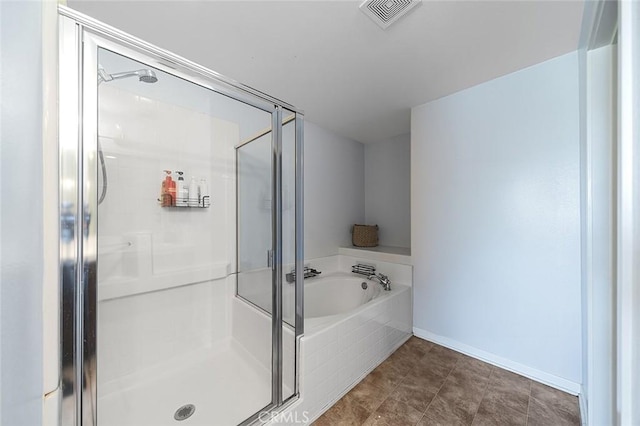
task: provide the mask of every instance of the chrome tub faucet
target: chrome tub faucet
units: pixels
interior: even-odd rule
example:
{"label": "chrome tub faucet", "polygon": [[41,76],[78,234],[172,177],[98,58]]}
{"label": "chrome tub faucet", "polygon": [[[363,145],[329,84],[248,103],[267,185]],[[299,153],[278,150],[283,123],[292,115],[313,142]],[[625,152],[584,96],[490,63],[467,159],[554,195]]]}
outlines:
{"label": "chrome tub faucet", "polygon": [[[309,278],[315,277],[321,274],[322,272],[315,269],[316,268],[304,267],[304,279]],[[291,272],[286,274],[285,277],[287,282],[289,283],[293,283],[295,282],[296,274],[296,270],[292,268]]]}
{"label": "chrome tub faucet", "polygon": [[372,280],[377,279],[378,281],[383,287],[385,291],[390,291],[391,289],[391,283],[390,279],[386,275],[379,273],[375,274],[373,274],[366,277],[370,280]]}
{"label": "chrome tub faucet", "polygon": [[391,281],[388,276],[380,273],[376,273],[376,269],[375,266],[363,264],[357,264],[352,266],[352,272],[357,274],[364,275],[370,280],[376,279],[383,287],[385,291],[391,291]]}

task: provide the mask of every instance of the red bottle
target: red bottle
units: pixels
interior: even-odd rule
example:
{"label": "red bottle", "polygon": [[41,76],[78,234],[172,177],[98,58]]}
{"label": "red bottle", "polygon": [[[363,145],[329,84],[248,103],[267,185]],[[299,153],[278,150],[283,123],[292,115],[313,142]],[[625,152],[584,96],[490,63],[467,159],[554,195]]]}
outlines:
{"label": "red bottle", "polygon": [[176,194],[175,187],[175,181],[172,179],[170,170],[164,170],[165,176],[162,182],[161,190],[161,194],[160,198],[162,207],[167,207],[175,205],[175,198]]}
{"label": "red bottle", "polygon": [[169,185],[168,190],[169,198],[171,202],[170,206],[175,206],[176,204],[176,198],[177,194],[176,187],[176,182],[169,177]]}

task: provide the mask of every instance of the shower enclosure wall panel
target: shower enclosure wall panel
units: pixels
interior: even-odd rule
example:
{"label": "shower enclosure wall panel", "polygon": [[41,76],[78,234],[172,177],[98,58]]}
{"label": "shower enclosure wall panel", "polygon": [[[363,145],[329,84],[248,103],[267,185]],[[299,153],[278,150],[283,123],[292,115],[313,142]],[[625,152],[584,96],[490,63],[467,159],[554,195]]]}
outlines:
{"label": "shower enclosure wall panel", "polygon": [[[129,289],[134,292],[141,280],[157,278],[164,274],[175,275],[175,285],[190,284],[189,276],[179,277],[188,270],[202,270],[214,275],[226,276],[235,265],[235,213],[234,146],[238,139],[238,125],[195,111],[115,88],[115,82],[99,85],[99,136],[109,177],[106,197],[100,206],[99,243],[101,262],[98,270],[99,290],[124,280],[132,279],[138,281]],[[210,189],[212,204],[209,209],[181,211],[159,207],[159,201],[163,170],[184,171],[187,182],[193,176],[206,179]],[[202,238],[202,234],[215,235],[215,238]]]}
{"label": "shower enclosure wall panel", "polygon": [[[100,302],[98,322],[99,343],[103,342],[100,356],[105,358],[100,365],[100,373],[98,378],[99,396],[103,397],[130,387],[139,378],[147,376],[152,371],[161,366],[170,364],[176,360],[205,354],[216,350],[220,350],[229,345],[230,334],[229,301],[234,289],[227,279],[218,280]],[[140,342],[140,336],[144,336],[144,342]]]}
{"label": "shower enclosure wall panel", "polygon": [[[233,340],[239,344],[255,357],[256,362],[264,368],[268,369],[272,361],[270,352],[263,350],[267,342],[272,321],[267,314],[253,307],[240,298],[234,298],[231,303],[231,312],[232,316],[231,329]],[[283,366],[295,366],[296,343],[295,332],[291,327],[285,326],[283,330]],[[290,396],[295,388],[295,368],[283,368],[283,393],[284,397]]]}

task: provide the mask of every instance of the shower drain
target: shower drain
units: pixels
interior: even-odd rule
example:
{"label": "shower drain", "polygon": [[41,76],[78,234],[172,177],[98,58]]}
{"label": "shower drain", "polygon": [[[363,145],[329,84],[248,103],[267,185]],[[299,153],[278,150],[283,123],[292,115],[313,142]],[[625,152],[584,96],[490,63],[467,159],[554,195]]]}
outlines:
{"label": "shower drain", "polygon": [[195,405],[191,404],[187,404],[182,406],[177,409],[174,415],[174,419],[178,421],[182,421],[187,419],[191,416],[192,416],[195,411]]}

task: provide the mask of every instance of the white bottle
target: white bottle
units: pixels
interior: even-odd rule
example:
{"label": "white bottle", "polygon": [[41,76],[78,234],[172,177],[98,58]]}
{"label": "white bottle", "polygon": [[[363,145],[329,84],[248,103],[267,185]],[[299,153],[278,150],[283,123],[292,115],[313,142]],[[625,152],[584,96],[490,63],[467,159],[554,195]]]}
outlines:
{"label": "white bottle", "polygon": [[198,184],[195,177],[192,176],[188,189],[188,205],[191,207],[198,207],[199,203],[199,199],[200,197]]}
{"label": "white bottle", "polygon": [[175,171],[178,176],[176,186],[177,186],[176,191],[176,206],[185,207],[189,205],[188,200],[189,202],[189,187],[185,181],[183,175],[183,171]]}
{"label": "white bottle", "polygon": [[209,191],[206,179],[201,177],[199,185],[199,205],[202,207],[208,207],[210,204],[210,200]]}

